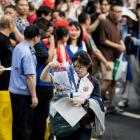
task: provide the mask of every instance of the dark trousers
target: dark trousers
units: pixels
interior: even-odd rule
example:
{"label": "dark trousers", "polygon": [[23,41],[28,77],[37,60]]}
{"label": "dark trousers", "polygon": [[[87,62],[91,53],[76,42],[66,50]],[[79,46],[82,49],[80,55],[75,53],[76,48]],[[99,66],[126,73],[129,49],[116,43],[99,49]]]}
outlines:
{"label": "dark trousers", "polygon": [[16,94],[10,93],[12,109],[13,116],[12,133],[13,140],[30,140],[32,124],[33,110],[30,106],[31,104],[31,96],[18,95]]}
{"label": "dark trousers", "polygon": [[46,129],[46,120],[48,116],[49,112],[49,104],[51,99],[53,95],[53,89],[51,88],[42,87],[38,87],[36,88],[37,92],[37,95],[39,102],[38,106],[35,108],[33,118],[33,125],[32,129],[31,140],[44,140],[45,133]]}
{"label": "dark trousers", "polygon": [[91,129],[87,129],[81,128],[74,133],[68,137],[60,138],[57,137],[56,140],[90,140],[91,138],[91,134],[92,130]]}

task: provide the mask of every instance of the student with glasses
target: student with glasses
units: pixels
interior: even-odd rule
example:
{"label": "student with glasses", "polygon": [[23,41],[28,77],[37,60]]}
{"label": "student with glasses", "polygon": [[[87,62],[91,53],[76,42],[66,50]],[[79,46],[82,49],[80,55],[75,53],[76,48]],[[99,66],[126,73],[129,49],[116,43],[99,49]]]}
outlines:
{"label": "student with glasses", "polygon": [[[89,107],[89,99],[90,99],[94,98],[99,99],[98,101],[102,104],[100,100],[100,85],[97,79],[96,79],[91,75],[89,74],[88,69],[91,65],[91,59],[88,54],[84,51],[80,51],[75,54],[72,59],[74,69],[78,76],[78,79],[81,79],[76,81],[77,85],[77,91],[75,92],[73,92],[73,97],[71,100],[71,105],[72,103],[73,107],[75,106],[79,107],[82,106],[87,109],[87,114],[79,121],[80,127],[75,132],[68,136],[64,137],[56,137],[57,140],[73,140],[71,139],[78,140],[90,140],[91,138],[92,127],[91,122],[94,122],[94,119],[95,115]],[[45,82],[55,83],[55,82],[57,79],[57,77],[50,73],[49,74],[49,69],[59,67],[60,65],[60,63],[56,62],[51,62],[46,66],[41,75],[41,80]],[[104,107],[102,105],[100,106]],[[75,116],[70,116],[73,117]],[[78,97],[77,95],[78,93]],[[61,85],[60,86],[61,88]]]}

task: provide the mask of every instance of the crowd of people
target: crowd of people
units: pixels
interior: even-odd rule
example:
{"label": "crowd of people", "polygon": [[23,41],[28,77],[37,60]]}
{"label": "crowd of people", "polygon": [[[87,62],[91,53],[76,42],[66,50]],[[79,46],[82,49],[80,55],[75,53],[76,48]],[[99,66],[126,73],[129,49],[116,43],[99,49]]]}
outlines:
{"label": "crowd of people", "polygon": [[[57,137],[58,140],[72,139],[81,140],[90,140],[92,134],[91,132],[92,128],[88,125],[94,121],[95,115],[89,108],[89,100],[94,99],[98,100],[101,107],[102,108],[102,102],[108,101],[105,111],[105,114],[121,112],[120,108],[128,106],[128,94],[130,82],[133,81],[133,83],[136,93],[139,94],[140,74],[139,70],[140,62],[140,0],[0,0],[0,91],[9,90],[11,99],[13,118],[13,125],[12,130],[13,140],[44,140],[45,130],[46,132],[46,120],[49,116],[50,104],[54,94],[58,89],[54,85],[55,78],[52,74],[50,69],[60,66],[60,64],[73,62],[73,68],[77,74],[80,80],[76,81],[79,91],[84,94],[87,92],[88,98],[83,97],[81,98],[74,97],[71,103],[75,106],[83,106],[87,111],[89,121],[86,122],[86,117],[80,121],[81,127],[73,134],[65,138]],[[114,103],[116,91],[116,85],[117,81],[113,78],[114,62],[119,58],[122,53],[127,64],[128,62],[126,80],[121,82],[123,89],[121,90],[122,98],[117,104]]]}

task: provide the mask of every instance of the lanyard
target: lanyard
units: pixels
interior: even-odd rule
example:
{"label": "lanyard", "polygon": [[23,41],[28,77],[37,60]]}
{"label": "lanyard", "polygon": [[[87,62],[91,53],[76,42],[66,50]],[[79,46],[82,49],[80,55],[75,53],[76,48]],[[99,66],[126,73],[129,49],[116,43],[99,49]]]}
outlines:
{"label": "lanyard", "polygon": [[68,70],[67,70],[69,78],[70,83],[72,86],[72,82],[75,88],[75,91],[78,92],[79,84],[80,84],[80,80],[78,80],[77,86],[76,84],[74,74],[75,73],[74,69],[72,65],[72,62],[69,62],[70,65],[69,66]]}

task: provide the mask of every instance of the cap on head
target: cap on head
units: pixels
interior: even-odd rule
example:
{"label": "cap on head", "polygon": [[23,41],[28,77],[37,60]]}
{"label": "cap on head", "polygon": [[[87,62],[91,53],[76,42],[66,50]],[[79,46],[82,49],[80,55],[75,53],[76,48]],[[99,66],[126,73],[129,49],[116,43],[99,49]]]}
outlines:
{"label": "cap on head", "polygon": [[122,16],[126,16],[135,21],[138,21],[136,14],[127,8],[125,7],[123,7],[122,10]]}

